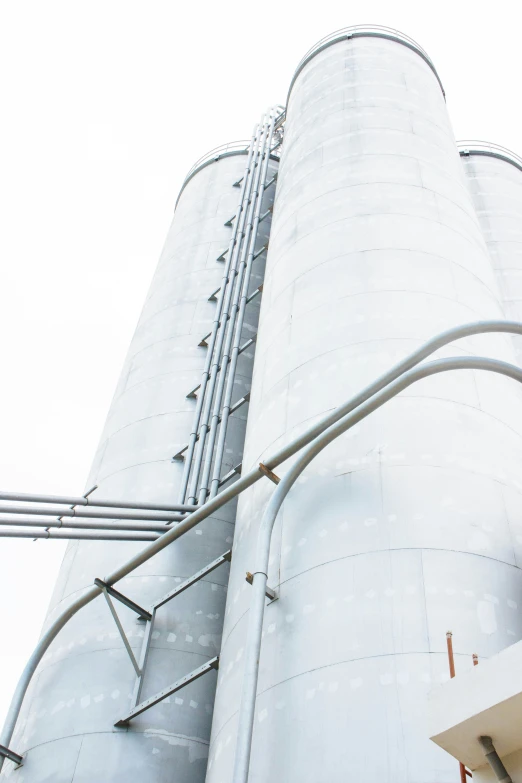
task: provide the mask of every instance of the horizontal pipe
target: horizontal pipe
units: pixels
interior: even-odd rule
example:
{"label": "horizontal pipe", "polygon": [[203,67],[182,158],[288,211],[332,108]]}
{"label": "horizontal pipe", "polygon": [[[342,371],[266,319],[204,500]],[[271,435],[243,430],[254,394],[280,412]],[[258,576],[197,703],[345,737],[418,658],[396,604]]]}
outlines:
{"label": "horizontal pipe", "polygon": [[193,512],[195,507],[183,504],[167,504],[136,502],[130,502],[119,500],[95,498],[82,496],[78,497],[74,496],[47,495],[43,494],[8,492],[0,491],[0,501],[13,501],[62,504],[72,506],[81,506],[100,507],[128,509],[141,509],[155,511],[182,512]]}
{"label": "horizontal pipe", "polygon": [[30,516],[0,516],[0,526],[4,526],[8,525],[18,527],[40,527],[45,528],[49,527],[58,528],[83,529],[113,530],[122,532],[129,531],[142,531],[162,533],[169,529],[168,525],[159,523],[149,522],[134,522],[130,521],[122,524],[100,520],[83,520],[76,522],[67,518],[62,520],[56,519],[47,519],[37,518]]}
{"label": "horizontal pipe", "polygon": [[19,514],[32,514],[37,515],[82,518],[113,519],[130,520],[138,520],[163,521],[167,522],[183,520],[184,516],[178,513],[158,512],[147,511],[139,512],[119,510],[113,512],[102,509],[64,508],[49,506],[49,507],[33,505],[21,506],[4,505],[0,504],[0,513]]}
{"label": "horizontal pipe", "polygon": [[[273,455],[264,459],[264,465],[272,470],[312,441],[325,430],[403,374],[440,348],[456,340],[475,335],[490,333],[522,334],[522,323],[513,321],[491,320],[467,324],[451,328],[429,340],[356,395],[322,419]],[[265,476],[256,466],[236,482],[210,500],[117,569],[104,581],[114,584],[140,566],[245,490]],[[26,691],[39,662],[58,633],[78,611],[97,597],[102,590],[94,585],[59,615],[41,638],[25,666],[14,693],[1,736],[0,743],[9,746]],[[0,757],[0,770],[4,761]]]}
{"label": "horizontal pipe", "polygon": [[61,529],[55,530],[38,530],[14,529],[0,528],[0,538],[27,538],[34,539],[38,538],[67,540],[72,539],[82,539],[106,541],[155,541],[160,535],[152,532],[132,532],[126,533],[123,531],[119,533],[115,531],[98,531]]}

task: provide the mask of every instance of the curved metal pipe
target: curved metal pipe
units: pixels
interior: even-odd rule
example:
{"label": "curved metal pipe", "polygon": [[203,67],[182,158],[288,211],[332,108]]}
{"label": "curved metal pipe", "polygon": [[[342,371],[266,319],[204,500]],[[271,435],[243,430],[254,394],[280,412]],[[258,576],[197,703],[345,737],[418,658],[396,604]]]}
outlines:
{"label": "curved metal pipe", "polygon": [[[522,323],[511,321],[493,320],[467,324],[449,329],[428,341],[344,404],[337,408],[273,455],[263,460],[266,466],[273,469],[291,457],[329,427],[373,395],[440,348],[456,340],[479,334],[494,333],[522,334]],[[233,484],[210,500],[125,563],[104,580],[108,584],[114,584],[137,568],[242,492],[265,476],[257,466]],[[0,744],[9,745],[28,685],[37,666],[49,646],[61,629],[72,616],[101,593],[101,589],[95,586],[89,589],[57,618],[39,642],[23,671],[12,699],[0,740]],[[3,757],[0,757],[0,771],[3,764]]]}
{"label": "curved metal pipe", "polygon": [[271,497],[262,518],[258,535],[253,575],[248,632],[244,653],[245,665],[241,700],[238,721],[238,728],[233,783],[247,783],[252,740],[260,655],[271,537],[276,518],[282,504],[294,483],[308,465],[321,451],[335,439],[417,381],[439,373],[462,369],[483,370],[507,376],[522,384],[522,369],[506,362],[480,357],[456,357],[435,361],[407,372],[325,431],[308,446],[281,480]]}

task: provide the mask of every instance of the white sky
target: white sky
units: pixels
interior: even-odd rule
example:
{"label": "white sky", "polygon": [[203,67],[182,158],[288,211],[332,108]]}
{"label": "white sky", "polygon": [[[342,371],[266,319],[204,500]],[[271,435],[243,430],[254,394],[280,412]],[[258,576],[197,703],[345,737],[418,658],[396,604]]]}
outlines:
{"label": "white sky", "polygon": [[[0,153],[0,345],[2,368],[0,391],[0,489],[81,495],[121,365],[172,216],[175,199],[187,169],[204,153],[223,142],[250,137],[252,127],[266,106],[285,101],[287,88],[298,61],[311,45],[334,30],[351,24],[372,23],[393,26],[417,40],[433,59],[445,88],[456,138],[486,139],[522,153],[520,93],[520,23],[522,15],[515,2],[370,0],[355,4],[340,1],[257,3],[235,0],[180,2],[173,0],[63,0],[4,0],[0,5]],[[2,620],[0,647],[0,721],[20,672],[37,639],[64,548],[63,542],[0,539],[0,608]]]}

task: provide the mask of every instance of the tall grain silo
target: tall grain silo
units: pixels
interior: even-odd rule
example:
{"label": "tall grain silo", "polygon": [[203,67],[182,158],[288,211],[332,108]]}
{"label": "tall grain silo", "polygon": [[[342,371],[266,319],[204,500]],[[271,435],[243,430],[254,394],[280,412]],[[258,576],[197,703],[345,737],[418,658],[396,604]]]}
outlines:
{"label": "tall grain silo", "polygon": [[[425,693],[447,675],[446,630],[454,631],[457,667],[472,666],[471,652],[487,657],[521,638],[522,622],[516,607],[521,593],[520,546],[512,534],[520,516],[521,398],[515,383],[470,370],[420,381],[332,443],[304,472],[283,505],[273,534],[268,582],[278,597],[265,608],[249,783],[358,780],[362,783],[452,783],[458,774],[454,760],[429,743],[423,721]],[[317,45],[300,63],[291,85],[266,272],[243,467],[252,468],[435,334],[468,321],[503,318],[499,290],[463,172],[436,70],[427,55],[412,40],[388,30],[344,30]],[[233,775],[252,589],[245,581],[245,571],[255,571],[257,528],[274,486],[265,480],[240,496],[210,750],[208,783],[243,783],[246,768],[237,759]],[[488,354],[514,361],[508,336],[462,340],[437,355]],[[276,472],[284,477],[288,462]]]}
{"label": "tall grain silo", "polygon": [[[265,212],[273,199],[273,187],[264,192],[261,176],[272,177],[278,160],[267,151],[268,123],[259,124],[251,142],[233,143],[211,152],[195,165],[185,180],[161,257],[127,355],[87,485],[89,499],[106,498],[135,503],[140,517],[139,503],[188,506],[191,482],[200,490],[202,470],[195,475],[194,461],[179,453],[189,442],[191,432],[204,426],[203,409],[195,422],[202,385],[222,376],[208,345],[222,338],[221,365],[230,336],[229,357],[237,336],[241,349],[234,375],[226,374],[233,405],[248,397],[255,344],[250,343],[257,324],[258,298],[250,302],[238,327],[239,304],[261,284],[266,254],[260,251],[244,278],[257,191],[262,195]],[[215,672],[188,685],[183,694],[162,701],[155,709],[134,720],[129,728],[117,729],[113,724],[135,705],[219,654],[229,564],[225,563],[155,612],[153,623],[140,621],[130,608],[112,599],[138,665],[147,657],[142,683],[136,674],[104,598],[89,604],[67,624],[38,667],[11,743],[24,752],[24,766],[18,773],[10,764],[4,774],[16,774],[25,781],[129,781],[142,774],[150,783],[169,780],[173,769],[179,783],[204,783],[215,685]],[[118,584],[118,591],[148,611],[153,603],[231,548],[236,507],[231,503],[173,546],[163,551]],[[144,543],[90,540],[69,544],[51,603],[47,625],[87,588],[144,547]],[[247,404],[231,410],[219,470],[222,478],[241,462]],[[138,538],[156,538],[165,527],[166,512],[151,512],[160,518],[155,531],[129,534]],[[257,230],[257,248],[265,248],[270,224],[270,214]]]}
{"label": "tall grain silo", "polygon": [[[154,783],[318,783],[454,783],[456,763],[428,740],[424,720],[426,693],[449,676],[445,632],[453,630],[456,666],[460,671],[521,639],[522,401],[519,382],[511,333],[522,333],[516,323],[517,285],[497,275],[518,268],[516,217],[522,191],[513,160],[465,157],[463,170],[436,67],[417,42],[389,28],[357,26],[322,39],[300,62],[291,84],[286,107],[267,111],[249,142],[228,145],[198,160],[185,181],[165,246],[115,394],[85,494],[45,534],[91,539],[68,547],[44,634],[22,676],[0,742],[0,756],[8,759],[1,775],[29,783],[113,783],[138,777]],[[450,335],[433,344],[437,370],[403,360],[437,335],[469,323],[456,343]],[[28,514],[45,516],[46,498],[0,493],[0,515],[9,499],[30,503]],[[135,539],[152,541],[142,552]]]}

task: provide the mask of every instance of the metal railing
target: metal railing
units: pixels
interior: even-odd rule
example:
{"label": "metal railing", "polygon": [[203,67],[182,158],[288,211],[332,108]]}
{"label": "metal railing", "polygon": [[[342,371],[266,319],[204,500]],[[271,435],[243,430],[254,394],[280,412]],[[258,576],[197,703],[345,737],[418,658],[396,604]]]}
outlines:
{"label": "metal railing", "polygon": [[508,149],[500,145],[488,142],[477,140],[465,140],[457,142],[459,153],[462,157],[466,157],[470,155],[487,156],[497,158],[513,165],[522,171],[522,157]]}
{"label": "metal railing", "polygon": [[304,56],[299,63],[293,76],[288,92],[287,101],[287,106],[294,83],[305,66],[320,52],[334,44],[344,40],[366,37],[381,38],[401,44],[420,55],[434,73],[445,97],[445,92],[432,60],[421,46],[410,37],[392,28],[376,25],[357,25],[343,28],[325,37],[315,44]]}

